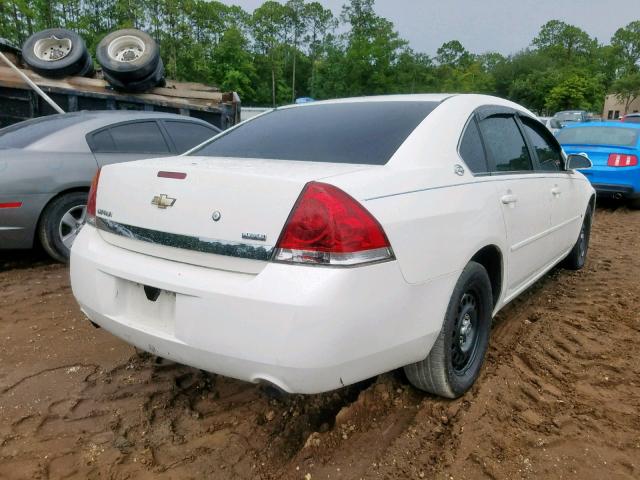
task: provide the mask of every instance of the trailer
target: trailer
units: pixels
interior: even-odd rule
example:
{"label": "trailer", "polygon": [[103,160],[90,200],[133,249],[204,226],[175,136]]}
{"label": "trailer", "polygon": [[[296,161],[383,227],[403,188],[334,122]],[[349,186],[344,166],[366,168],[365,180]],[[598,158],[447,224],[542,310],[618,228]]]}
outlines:
{"label": "trailer", "polygon": [[144,93],[126,93],[115,91],[103,78],[91,78],[72,76],[61,79],[46,78],[24,67],[21,61],[19,52],[4,47],[4,54],[19,71],[0,62],[0,127],[36,117],[58,113],[22,78],[21,73],[25,75],[66,112],[73,112],[83,110],[139,110],[175,113],[195,117],[206,121],[222,129],[229,128],[240,121],[241,105],[240,99],[235,92],[222,92],[216,87],[190,82],[178,82],[167,80],[165,86],[154,88]]}

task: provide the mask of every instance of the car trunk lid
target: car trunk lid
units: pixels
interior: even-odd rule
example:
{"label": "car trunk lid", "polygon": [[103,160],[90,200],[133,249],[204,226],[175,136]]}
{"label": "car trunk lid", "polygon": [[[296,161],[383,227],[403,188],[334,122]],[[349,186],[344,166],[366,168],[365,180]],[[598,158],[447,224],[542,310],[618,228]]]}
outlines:
{"label": "car trunk lid", "polygon": [[286,221],[304,185],[308,182],[373,167],[361,165],[250,159],[198,157],[190,156],[132,162],[104,168],[101,174],[97,196],[97,223],[101,235],[107,242],[138,252],[181,262],[247,273],[258,273],[268,260]]}

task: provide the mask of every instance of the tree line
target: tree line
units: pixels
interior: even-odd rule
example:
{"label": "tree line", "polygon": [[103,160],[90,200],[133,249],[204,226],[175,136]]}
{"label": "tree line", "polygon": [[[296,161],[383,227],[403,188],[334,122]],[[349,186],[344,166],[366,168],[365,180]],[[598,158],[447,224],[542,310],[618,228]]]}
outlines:
{"label": "tree line", "polygon": [[600,113],[605,94],[613,91],[626,106],[640,95],[640,19],[618,29],[608,43],[602,43],[580,28],[558,20],[551,20],[542,26],[527,48],[507,56],[494,52],[474,54],[456,40],[445,41],[433,57],[413,50],[395,29],[393,23],[375,13],[375,0],[349,0],[337,16],[317,2],[290,0],[283,4],[269,0],[253,11],[208,0],[0,0],[0,35],[20,45],[31,33],[47,28],[62,27],[80,32],[92,52],[103,36],[116,29],[135,27],[146,31],[158,40],[169,78],[214,84],[225,90],[237,91],[245,105],[278,105],[290,103],[297,97],[308,96],[319,99],[363,95],[432,92],[476,92],[493,94],[514,100],[541,114],[567,109],[583,109]]}

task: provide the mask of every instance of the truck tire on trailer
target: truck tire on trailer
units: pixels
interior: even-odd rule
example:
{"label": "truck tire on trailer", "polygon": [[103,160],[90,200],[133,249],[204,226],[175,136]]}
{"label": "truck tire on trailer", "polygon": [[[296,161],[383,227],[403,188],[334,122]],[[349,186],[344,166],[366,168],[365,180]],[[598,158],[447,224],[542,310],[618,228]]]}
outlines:
{"label": "truck tire on trailer", "polygon": [[157,86],[164,86],[165,84],[164,77],[165,73],[163,61],[160,59],[157,65],[156,70],[147,77],[137,81],[124,82],[110,75],[107,71],[103,71],[103,77],[115,90],[136,93],[141,93]]}
{"label": "truck tire on trailer", "polygon": [[86,76],[93,72],[93,63],[83,39],[77,33],[61,28],[54,28],[38,32],[30,36],[25,42],[22,48],[22,55],[24,62],[33,70],[44,77],[59,78],[74,75]]}
{"label": "truck tire on trailer", "polygon": [[137,29],[122,29],[111,33],[104,37],[98,45],[96,53],[97,59],[102,67],[105,77],[112,79],[123,84],[146,80],[157,71],[160,60],[159,47],[153,38],[147,34]]}

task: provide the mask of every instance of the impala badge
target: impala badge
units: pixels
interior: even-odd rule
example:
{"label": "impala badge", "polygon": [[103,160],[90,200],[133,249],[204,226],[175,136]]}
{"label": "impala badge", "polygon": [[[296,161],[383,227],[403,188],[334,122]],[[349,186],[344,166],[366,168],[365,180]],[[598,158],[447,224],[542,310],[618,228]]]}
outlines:
{"label": "impala badge", "polygon": [[153,197],[151,204],[156,206],[160,209],[165,209],[174,205],[177,199],[169,197],[165,194],[161,194]]}

